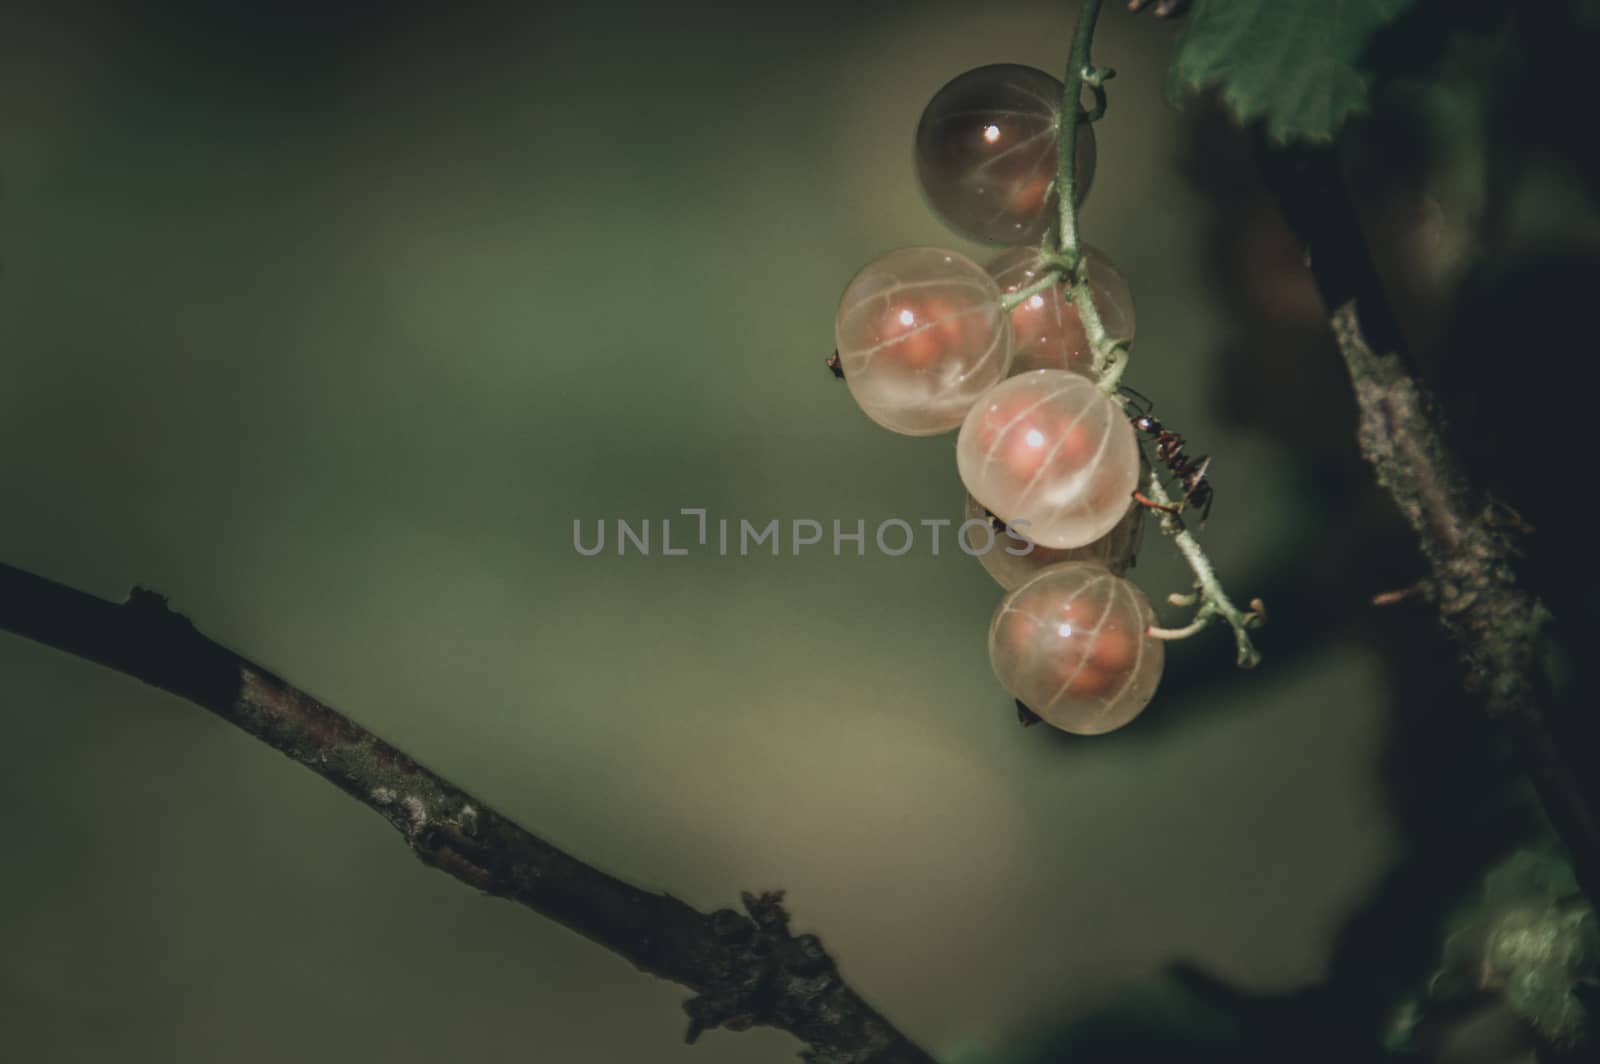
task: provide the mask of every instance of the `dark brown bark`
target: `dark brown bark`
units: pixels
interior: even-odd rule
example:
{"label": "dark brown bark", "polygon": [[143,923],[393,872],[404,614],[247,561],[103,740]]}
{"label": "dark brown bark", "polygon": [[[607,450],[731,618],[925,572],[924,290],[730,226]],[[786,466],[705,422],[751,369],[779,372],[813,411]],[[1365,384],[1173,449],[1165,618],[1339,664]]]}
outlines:
{"label": "dark brown bark", "polygon": [[1277,148],[1263,142],[1258,145],[1262,171],[1305,252],[1354,388],[1361,450],[1415,534],[1430,571],[1422,585],[1461,656],[1469,689],[1480,696],[1488,713],[1516,735],[1524,765],[1592,903],[1600,899],[1600,774],[1586,769],[1588,750],[1576,721],[1566,720],[1539,683],[1536,660],[1545,611],[1516,570],[1515,518],[1488,499],[1466,477],[1441,432],[1428,392],[1416,378],[1401,330],[1387,300],[1332,148]]}
{"label": "dark brown bark", "polygon": [[620,955],[641,970],[697,991],[687,1003],[690,1042],[706,1029],[770,1026],[788,1031],[807,1044],[806,1059],[823,1064],[931,1064],[931,1057],[909,1041],[846,984],[816,935],[791,935],[781,893],[743,894],[745,914],[728,908],[705,914],[669,895],[647,892],[598,870],[537,837],[336,711],[266,670],[203,636],[157,594],[138,589],[120,606],[11,567],[0,564],[0,627],[166,690],[213,712],[291,758],[386,818],[423,862],[491,895],[519,902]]}

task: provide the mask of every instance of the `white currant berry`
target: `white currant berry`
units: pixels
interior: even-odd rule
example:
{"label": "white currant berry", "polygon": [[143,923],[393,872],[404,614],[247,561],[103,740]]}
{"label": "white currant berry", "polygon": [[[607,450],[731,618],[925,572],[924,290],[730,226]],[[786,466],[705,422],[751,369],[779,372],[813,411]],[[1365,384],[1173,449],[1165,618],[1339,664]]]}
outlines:
{"label": "white currant berry", "polygon": [[932,435],[956,428],[978,398],[1006,376],[1013,353],[1011,326],[993,279],[975,262],[957,253],[928,246],[894,250],[864,267],[847,286],[838,308],[835,330],[840,366],[853,397],[868,416],[891,430],[910,435]]}
{"label": "white currant berry", "polygon": [[[918,177],[932,207],[946,223],[969,237],[989,243],[1022,244],[1037,241],[1055,219],[1058,201],[1054,192],[1063,83],[1041,70],[1014,64],[996,64],[970,70],[941,87],[924,110],[916,134],[915,158]],[[1075,168],[1079,203],[1086,197],[1095,169],[1096,149],[1092,127],[1085,123],[1078,127]]]}
{"label": "white currant berry", "polygon": [[962,482],[975,499],[1006,523],[1022,522],[1027,535],[1036,542],[1057,549],[1082,547],[1107,534],[1127,513],[1141,468],[1135,431],[1119,407],[1090,379],[1064,370],[1045,369],[1014,376],[995,387],[970,409],[957,440],[957,462]]}
{"label": "white currant berry", "polygon": [[[1012,308],[1011,315],[1017,351],[1011,369],[1012,375],[1044,368],[1064,369],[1086,375],[1091,373],[1092,351],[1076,306],[1065,288],[1059,285],[1034,294]],[[1135,334],[1135,314],[1131,290],[1121,271],[1099,250],[1086,244],[1083,248],[1086,274],[1092,299],[1109,338],[1132,342]],[[1036,247],[1018,247],[1004,252],[988,264],[988,270],[1006,296],[1032,284],[1045,275],[1046,268]]]}
{"label": "white currant berry", "polygon": [[1052,726],[1079,734],[1100,734],[1123,726],[1140,713],[1154,696],[1164,665],[1164,644],[1147,634],[1155,615],[1145,595],[1135,585],[1090,562],[1067,562],[1045,568],[1006,596],[994,615],[989,634],[990,659],[997,677],[1007,690]]}
{"label": "white currant berry", "polygon": [[[992,548],[978,554],[982,566],[1001,587],[1009,591],[1018,587],[1044,568],[1067,561],[1083,561],[1101,565],[1119,576],[1133,565],[1142,534],[1143,509],[1135,506],[1105,535],[1083,547],[1063,550],[1046,547],[1033,542],[1025,526],[997,533]],[[965,520],[970,521],[991,519],[984,507],[968,493],[966,497]]]}

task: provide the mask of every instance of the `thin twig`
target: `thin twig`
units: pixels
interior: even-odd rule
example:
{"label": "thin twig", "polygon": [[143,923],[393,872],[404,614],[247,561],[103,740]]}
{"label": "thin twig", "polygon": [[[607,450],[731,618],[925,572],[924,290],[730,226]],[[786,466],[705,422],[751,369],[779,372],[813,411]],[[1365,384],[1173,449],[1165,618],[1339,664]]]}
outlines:
{"label": "thin twig", "polygon": [[650,893],[610,876],[540,839],[336,711],[266,670],[203,636],[157,594],[138,589],[120,606],[0,563],[0,628],[132,676],[208,709],[321,776],[386,819],[422,861],[487,894],[514,900],[598,943],[645,971],[697,991],[686,1004],[691,1043],[706,1029],[769,1026],[788,1031],[811,1047],[803,1056],[816,1064],[933,1064],[931,1059],[846,985],[816,935],[791,935],[781,893],[743,894],[745,914],[727,908],[705,914],[669,895]]}
{"label": "thin twig", "polygon": [[[1088,275],[1088,263],[1079,235],[1076,196],[1076,137],[1081,124],[1078,101],[1084,82],[1099,87],[1112,73],[1092,66],[1092,43],[1101,0],[1083,0],[1074,33],[1064,87],[1062,125],[1058,154],[1059,233],[1060,253],[1056,267],[1066,272],[1071,286],[1071,295],[1092,353],[1091,371],[1102,391],[1114,398],[1129,362],[1129,342],[1109,335],[1094,302]],[[1149,494],[1160,513],[1161,524],[1195,574],[1200,608],[1189,624],[1177,629],[1151,628],[1149,633],[1156,638],[1181,639],[1197,634],[1216,616],[1228,621],[1235,634],[1238,666],[1253,669],[1261,659],[1246,629],[1260,627],[1266,616],[1257,599],[1249,612],[1238,609],[1227,596],[1206,553],[1178,516],[1181,508],[1172,502],[1160,480],[1159,472],[1151,473]],[[1097,106],[1104,103],[1097,92]]]}

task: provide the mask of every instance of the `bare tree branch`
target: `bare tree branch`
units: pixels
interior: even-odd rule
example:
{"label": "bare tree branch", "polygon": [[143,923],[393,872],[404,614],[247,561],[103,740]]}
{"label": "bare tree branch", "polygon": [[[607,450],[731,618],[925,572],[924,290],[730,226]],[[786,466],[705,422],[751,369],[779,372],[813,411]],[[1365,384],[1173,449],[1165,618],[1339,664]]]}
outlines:
{"label": "bare tree branch", "polygon": [[1586,759],[1593,752],[1572,737],[1583,734],[1540,689],[1535,668],[1544,610],[1515,572],[1516,546],[1508,530],[1516,523],[1470,484],[1440,431],[1427,393],[1411,370],[1403,336],[1385,296],[1332,148],[1280,148],[1259,144],[1261,166],[1307,256],[1353,386],[1359,414],[1358,439],[1364,455],[1416,535],[1431,572],[1423,586],[1463,659],[1469,688],[1482,695],[1487,712],[1516,733],[1523,760],[1591,902],[1600,902],[1600,775],[1587,770]]}
{"label": "bare tree branch", "polygon": [[198,704],[292,758],[386,818],[423,862],[487,894],[517,901],[598,943],[645,971],[697,991],[686,1004],[691,1042],[705,1029],[773,1026],[792,1033],[810,1047],[802,1056],[816,1064],[932,1064],[932,1060],[846,985],[816,935],[791,935],[781,893],[743,894],[746,915],[727,908],[706,915],[672,896],[647,892],[599,871],[540,839],[328,706],[209,639],[155,593],[136,588],[126,603],[114,604],[0,563],[0,628],[127,674]]}

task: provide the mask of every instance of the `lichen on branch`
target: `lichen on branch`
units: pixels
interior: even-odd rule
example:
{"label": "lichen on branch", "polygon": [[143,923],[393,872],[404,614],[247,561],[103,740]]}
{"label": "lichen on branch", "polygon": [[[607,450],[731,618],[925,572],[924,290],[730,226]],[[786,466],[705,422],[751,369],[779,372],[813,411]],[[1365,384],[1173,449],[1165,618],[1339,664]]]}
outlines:
{"label": "lichen on branch", "polygon": [[1329,322],[1350,376],[1358,408],[1358,443],[1377,477],[1416,534],[1431,571],[1421,588],[1436,604],[1441,621],[1462,646],[1470,684],[1485,691],[1491,713],[1500,713],[1527,699],[1539,636],[1541,612],[1536,601],[1518,586],[1514,564],[1515,545],[1507,530],[1511,519],[1492,503],[1476,498],[1439,434],[1430,402],[1396,353],[1378,354],[1365,340],[1356,301],[1352,300],[1334,310]]}
{"label": "lichen on branch", "polygon": [[1351,381],[1358,412],[1357,436],[1363,454],[1413,531],[1428,570],[1419,587],[1431,600],[1464,665],[1466,686],[1480,695],[1486,712],[1506,727],[1519,745],[1523,763],[1592,903],[1600,899],[1600,779],[1591,768],[1592,750],[1580,740],[1588,730],[1550,697],[1537,672],[1546,611],[1517,574],[1516,519],[1474,487],[1453,455],[1426,392],[1409,365],[1404,340],[1367,247],[1335,153],[1330,148],[1277,145],[1258,132],[1258,156],[1262,172],[1300,244],[1329,315],[1329,323]]}

